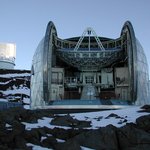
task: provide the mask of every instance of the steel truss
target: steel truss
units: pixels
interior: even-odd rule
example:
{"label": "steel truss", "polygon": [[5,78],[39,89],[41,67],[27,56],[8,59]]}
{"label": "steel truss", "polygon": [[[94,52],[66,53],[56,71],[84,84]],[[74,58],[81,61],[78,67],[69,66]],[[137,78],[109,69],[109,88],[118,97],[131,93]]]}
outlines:
{"label": "steel truss", "polygon": [[95,39],[99,47],[103,52],[105,49],[102,44],[100,40],[96,34],[96,32],[90,27],[89,27],[85,29],[82,35],[76,45],[74,49],[74,51],[77,51],[79,48],[83,40],[87,33],[89,37],[89,51],[90,49],[90,37],[92,32],[93,34]]}
{"label": "steel truss", "polygon": [[58,49],[57,54],[61,60],[65,61],[68,64],[77,68],[82,71],[94,70],[95,71],[100,70],[100,69],[109,65],[113,63],[118,60],[122,59],[123,57],[123,52],[122,50],[104,51],[93,51],[95,52],[89,51],[91,52],[87,51],[82,52],[80,51],[73,51],[63,50],[59,50]]}

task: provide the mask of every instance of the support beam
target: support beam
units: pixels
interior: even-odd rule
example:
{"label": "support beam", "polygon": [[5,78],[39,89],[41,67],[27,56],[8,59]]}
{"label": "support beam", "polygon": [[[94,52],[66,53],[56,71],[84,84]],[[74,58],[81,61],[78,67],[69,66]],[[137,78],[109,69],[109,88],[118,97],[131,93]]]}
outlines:
{"label": "support beam", "polygon": [[92,33],[99,47],[103,52],[105,49],[102,44],[102,43],[99,38],[96,34],[96,32],[90,27],[89,27],[85,29],[82,35],[76,45],[74,49],[74,51],[77,51],[79,48],[84,38],[84,36],[85,38],[87,33],[89,37],[89,51],[90,49],[90,42],[91,44],[90,39],[91,33]]}

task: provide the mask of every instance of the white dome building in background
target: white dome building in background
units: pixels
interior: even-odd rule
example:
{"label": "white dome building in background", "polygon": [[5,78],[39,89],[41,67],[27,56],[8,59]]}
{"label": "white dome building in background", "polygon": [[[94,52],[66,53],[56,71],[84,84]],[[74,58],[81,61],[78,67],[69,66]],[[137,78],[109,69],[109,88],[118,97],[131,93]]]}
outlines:
{"label": "white dome building in background", "polygon": [[0,43],[0,69],[14,69],[15,64],[16,52],[16,44],[12,43]]}

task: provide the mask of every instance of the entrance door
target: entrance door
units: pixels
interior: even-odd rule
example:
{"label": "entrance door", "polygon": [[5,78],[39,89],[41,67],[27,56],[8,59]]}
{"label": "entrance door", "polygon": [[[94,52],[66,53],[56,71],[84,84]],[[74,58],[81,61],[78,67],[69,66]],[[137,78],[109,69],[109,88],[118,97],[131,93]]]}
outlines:
{"label": "entrance door", "polygon": [[122,89],[122,98],[123,100],[127,100],[128,99],[127,90],[128,89]]}
{"label": "entrance door", "polygon": [[57,100],[57,96],[58,90],[57,88],[53,88],[52,91],[52,98],[50,99],[54,100]]}

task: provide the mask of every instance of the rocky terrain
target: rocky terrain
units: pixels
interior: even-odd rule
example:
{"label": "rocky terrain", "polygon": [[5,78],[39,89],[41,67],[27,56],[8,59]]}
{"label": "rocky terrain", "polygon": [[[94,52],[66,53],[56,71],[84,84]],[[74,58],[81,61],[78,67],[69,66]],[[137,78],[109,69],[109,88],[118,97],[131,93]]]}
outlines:
{"label": "rocky terrain", "polygon": [[[100,150],[148,150],[150,147],[150,105],[146,105],[134,112],[140,116],[134,122],[130,122],[131,117],[133,113],[128,116],[122,115],[121,110],[105,112],[96,112],[97,116],[96,117],[94,112],[95,118],[89,119],[91,113],[75,114],[55,114],[50,111],[52,110],[28,110],[21,108],[13,108],[0,112],[0,150],[9,150],[13,149],[22,150],[29,150],[33,149],[38,150],[38,149],[43,150],[53,149],[60,150],[89,150],[93,149]],[[101,120],[106,120],[108,124],[104,127],[101,127],[98,123],[103,121]],[[118,127],[111,124],[110,119],[117,120]],[[79,119],[79,116],[86,116],[84,120]],[[131,108],[124,110],[129,112]],[[94,126],[97,120],[97,127]],[[101,114],[106,114],[105,116]]]}
{"label": "rocky terrain", "polygon": [[24,70],[0,70],[0,102],[15,102],[23,104],[24,108],[18,107],[0,111],[0,150],[47,150],[51,149],[58,150],[148,150],[150,147],[150,105],[146,105],[142,107],[131,107],[120,110],[116,110],[93,112],[86,113],[66,114],[58,114],[58,112],[51,111],[50,109],[40,110],[32,110],[26,109],[30,102],[30,71]]}
{"label": "rocky terrain", "polygon": [[20,102],[24,105],[29,105],[30,91],[30,71],[28,70],[10,70],[0,69],[0,102]]}

